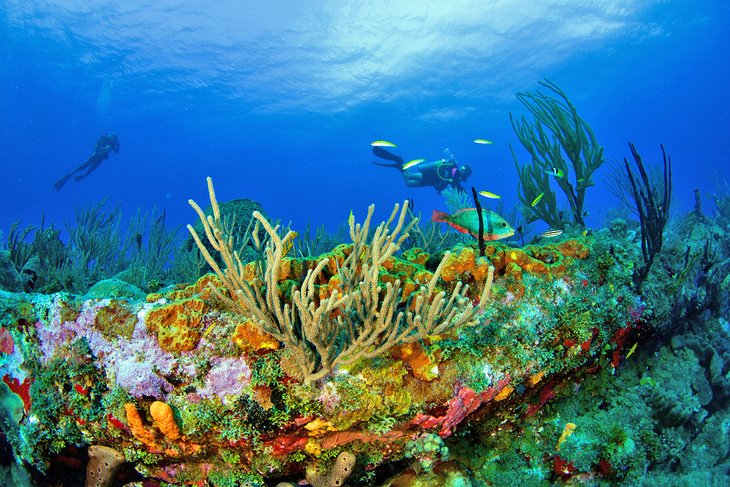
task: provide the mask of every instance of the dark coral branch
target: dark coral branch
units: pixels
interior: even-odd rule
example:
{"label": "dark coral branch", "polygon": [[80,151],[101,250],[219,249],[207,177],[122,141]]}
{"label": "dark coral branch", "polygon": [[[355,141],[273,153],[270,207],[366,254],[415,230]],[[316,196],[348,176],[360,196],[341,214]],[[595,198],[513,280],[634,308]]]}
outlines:
{"label": "dark coral branch", "polygon": [[472,193],[474,202],[478,217],[478,241],[480,253],[480,256],[485,257],[486,249],[484,239],[484,224],[482,210],[481,205],[479,201],[476,189],[472,186]]}
{"label": "dark coral branch", "polygon": [[625,169],[640,222],[642,242],[641,247],[644,264],[638,271],[635,277],[636,285],[640,286],[647,276],[657,254],[661,251],[663,243],[663,232],[668,219],[672,188],[672,177],[671,158],[667,155],[663,145],[661,146],[663,158],[663,177],[661,181],[653,181],[647,172],[641,157],[633,144],[628,143],[636,166],[637,174],[633,172],[627,159],[624,159]]}

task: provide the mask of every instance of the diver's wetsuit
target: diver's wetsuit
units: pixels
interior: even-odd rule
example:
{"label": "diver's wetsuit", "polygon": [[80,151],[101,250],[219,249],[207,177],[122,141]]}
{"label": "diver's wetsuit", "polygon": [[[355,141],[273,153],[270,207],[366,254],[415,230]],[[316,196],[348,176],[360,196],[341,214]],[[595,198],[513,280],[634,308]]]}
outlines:
{"label": "diver's wetsuit", "polygon": [[374,164],[386,167],[392,167],[400,170],[408,187],[421,187],[432,186],[440,193],[445,189],[450,186],[461,191],[465,191],[461,183],[466,180],[471,173],[471,168],[467,165],[459,166],[457,161],[452,158],[418,164],[410,168],[402,170],[403,160],[401,157],[391,153],[381,147],[373,147],[373,153],[378,157],[392,161],[390,164],[373,161]]}
{"label": "diver's wetsuit", "polygon": [[109,154],[112,150],[117,153],[119,152],[119,141],[116,134],[101,136],[97,143],[93,154],[80,166],[70,173],[65,175],[54,184],[55,189],[59,190],[63,187],[70,177],[74,176],[74,181],[80,181],[96,170],[103,161],[108,158]]}

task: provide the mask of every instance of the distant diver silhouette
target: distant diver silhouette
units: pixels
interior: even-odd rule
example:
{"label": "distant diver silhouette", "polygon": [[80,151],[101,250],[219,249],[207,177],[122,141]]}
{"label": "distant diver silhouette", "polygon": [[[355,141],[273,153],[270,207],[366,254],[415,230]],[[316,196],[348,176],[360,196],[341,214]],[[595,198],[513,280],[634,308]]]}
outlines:
{"label": "distant diver silhouette", "polygon": [[75,181],[79,181],[85,178],[100,166],[103,161],[107,159],[111,151],[118,153],[120,145],[117,134],[113,133],[109,135],[102,135],[98,140],[93,154],[86,159],[85,163],[64,176],[54,183],[54,186],[57,191],[61,189],[73,175]]}
{"label": "distant diver silhouette", "polygon": [[385,167],[397,168],[401,173],[407,186],[412,187],[423,187],[432,186],[440,193],[449,186],[459,190],[464,191],[462,184],[472,173],[470,165],[460,165],[448,149],[444,151],[445,158],[436,161],[419,163],[409,167],[400,156],[396,155],[381,147],[375,146],[372,150],[373,154],[378,157],[393,162],[391,163],[384,163],[373,161],[374,164]]}

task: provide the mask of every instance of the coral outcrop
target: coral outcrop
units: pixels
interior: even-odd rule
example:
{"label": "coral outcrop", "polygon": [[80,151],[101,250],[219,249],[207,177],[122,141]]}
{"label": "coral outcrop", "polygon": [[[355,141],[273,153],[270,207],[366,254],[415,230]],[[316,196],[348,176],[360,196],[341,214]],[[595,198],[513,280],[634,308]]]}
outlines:
{"label": "coral outcrop", "polygon": [[[642,304],[630,287],[630,272],[613,260],[611,264],[589,236],[518,249],[499,244],[489,245],[482,259],[471,246],[457,246],[445,255],[441,269],[428,268],[431,256],[418,249],[387,257],[378,276],[379,287],[401,282],[402,309],[412,305],[410,297],[439,274],[434,291],[448,293],[468,283],[465,297],[471,302],[479,301],[491,266],[495,276],[487,304],[476,312],[474,320],[339,366],[311,383],[301,383],[291,362],[297,359],[289,347],[225,304],[230,295],[215,276],[207,275],[192,285],[147,296],[146,300],[89,299],[66,294],[44,295],[3,294],[1,374],[11,396],[17,397],[27,412],[14,416],[6,435],[18,459],[40,468],[66,450],[89,443],[110,445],[144,476],[175,484],[195,484],[206,480],[213,485],[278,480],[295,482],[306,476],[313,485],[337,485],[343,481],[363,483],[385,463],[411,456],[415,468],[451,473],[446,442],[468,423],[489,425],[498,410],[513,418],[534,415],[561,391],[567,378],[587,368],[626,354],[627,339],[642,320]],[[321,258],[284,258],[276,289],[287,306],[306,271],[325,259],[344,262],[353,246],[341,246]],[[337,267],[322,271],[315,296],[329,295],[339,287]],[[261,284],[251,263],[243,274],[253,286]],[[568,451],[575,432],[560,449]]]}

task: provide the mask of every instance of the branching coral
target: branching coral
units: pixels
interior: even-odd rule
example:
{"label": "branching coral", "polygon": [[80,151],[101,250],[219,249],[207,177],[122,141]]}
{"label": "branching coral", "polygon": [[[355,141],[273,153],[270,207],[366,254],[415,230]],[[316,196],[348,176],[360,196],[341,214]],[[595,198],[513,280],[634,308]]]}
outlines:
{"label": "branching coral", "polygon": [[[323,378],[338,366],[351,364],[360,359],[377,357],[399,343],[406,343],[474,323],[477,311],[483,307],[489,294],[493,272],[489,274],[479,305],[475,308],[466,295],[468,287],[458,283],[450,295],[435,288],[448,256],[448,252],[427,285],[422,285],[403,302],[400,279],[381,286],[379,279],[382,266],[400,247],[414,221],[406,225],[407,203],[401,209],[396,205],[388,220],[377,226],[368,244],[370,223],[374,207],[370,207],[364,224],[356,224],[352,215],[349,220],[352,249],[332,279],[338,283],[329,296],[319,296],[316,285],[323,282],[329,259],[321,259],[313,269],[309,269],[300,286],[291,291],[291,303],[283,301],[278,287],[286,245],[295,237],[291,230],[282,237],[259,212],[254,212],[254,216],[269,236],[269,242],[265,249],[266,261],[260,268],[260,275],[250,283],[245,277],[243,262],[231,246],[232,238],[223,233],[212,181],[208,177],[208,185],[213,214],[206,216],[200,207],[190,200],[204,225],[204,229],[209,242],[219,253],[226,267],[220,268],[192,227],[187,226],[202,253],[231,293],[232,298],[220,296],[238,311],[285,345],[295,366],[294,375],[308,384]],[[395,221],[395,229],[389,226]],[[253,239],[258,243],[256,232]]]}
{"label": "branching coral", "polygon": [[636,176],[631,169],[628,160],[624,159],[626,173],[631,189],[631,193],[640,222],[641,229],[643,265],[637,272],[635,280],[639,287],[649,273],[655,257],[662,250],[663,240],[663,231],[668,219],[671,199],[672,181],[671,161],[662,145],[663,165],[663,178],[653,178],[649,176],[645,168],[641,157],[634,145],[630,143],[630,149],[638,172]]}
{"label": "branching coral", "polygon": [[516,120],[510,113],[513,128],[523,146],[531,154],[532,162],[521,167],[515,158],[521,184],[520,200],[523,205],[523,211],[528,222],[541,219],[554,227],[563,227],[564,220],[557,209],[555,194],[550,187],[550,178],[554,177],[555,181],[567,197],[574,223],[584,226],[584,214],[583,209],[586,189],[593,184],[591,177],[604,161],[603,148],[599,145],[591,128],[578,114],[576,109],[564,92],[552,82],[545,81],[540,83],[558,97],[553,97],[538,91],[518,93],[517,98],[534,117],[534,121],[529,121],[523,116]]}

